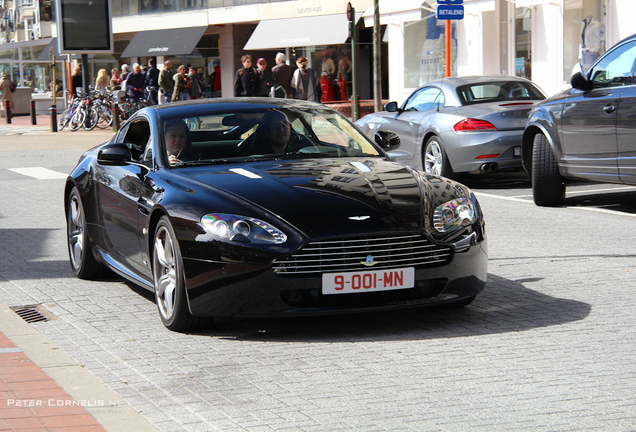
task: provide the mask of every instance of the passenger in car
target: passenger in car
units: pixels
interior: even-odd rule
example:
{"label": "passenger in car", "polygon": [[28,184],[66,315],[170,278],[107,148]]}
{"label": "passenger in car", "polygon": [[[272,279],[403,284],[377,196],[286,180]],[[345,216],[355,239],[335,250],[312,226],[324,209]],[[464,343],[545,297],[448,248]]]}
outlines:
{"label": "passenger in car", "polygon": [[192,150],[192,146],[188,127],[184,121],[176,119],[168,121],[165,127],[165,141],[169,164],[174,165],[184,161],[192,161],[200,159]]}

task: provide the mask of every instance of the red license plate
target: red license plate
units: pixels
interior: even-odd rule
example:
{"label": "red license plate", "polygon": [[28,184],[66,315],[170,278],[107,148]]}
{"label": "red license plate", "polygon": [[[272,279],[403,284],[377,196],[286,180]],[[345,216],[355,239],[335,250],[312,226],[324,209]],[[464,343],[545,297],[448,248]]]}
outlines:
{"label": "red license plate", "polygon": [[354,293],[406,289],[414,287],[414,267],[406,268],[357,272],[334,273],[323,274],[322,279],[322,291],[323,295]]}

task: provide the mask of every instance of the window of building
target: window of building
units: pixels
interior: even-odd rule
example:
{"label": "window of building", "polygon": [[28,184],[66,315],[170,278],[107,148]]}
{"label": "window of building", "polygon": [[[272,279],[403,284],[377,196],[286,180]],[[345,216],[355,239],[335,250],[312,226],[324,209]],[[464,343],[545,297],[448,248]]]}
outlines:
{"label": "window of building", "polygon": [[532,9],[527,7],[517,7],[515,11],[515,76],[524,77],[528,79],[532,79],[531,70],[531,57],[532,53],[531,46],[531,17]]}
{"label": "window of building", "polygon": [[[404,23],[404,88],[414,88],[445,76],[445,20],[437,20],[434,13],[430,12],[426,17],[419,21]],[[451,75],[456,77],[456,38],[455,33],[456,25],[452,20],[451,65]]]}
{"label": "window of building", "polygon": [[564,5],[564,81],[568,83],[574,67],[579,61],[587,69],[606,51],[605,34],[605,0],[565,0]]}

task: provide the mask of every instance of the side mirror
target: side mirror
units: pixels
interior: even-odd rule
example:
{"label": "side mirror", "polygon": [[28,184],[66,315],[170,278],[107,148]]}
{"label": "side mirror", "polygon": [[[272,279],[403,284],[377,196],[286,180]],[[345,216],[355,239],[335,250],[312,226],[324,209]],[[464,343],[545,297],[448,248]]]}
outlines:
{"label": "side mirror", "polygon": [[106,144],[98,153],[97,160],[98,163],[103,165],[120,166],[126,165],[132,162],[132,157],[130,149],[126,144],[120,143]]}
{"label": "side mirror", "polygon": [[399,108],[397,102],[388,102],[384,107],[384,109],[388,112],[395,112],[399,111]]}
{"label": "side mirror", "polygon": [[400,138],[397,134],[391,131],[377,130],[374,136],[374,140],[380,147],[386,151],[390,151],[399,148],[401,143]]}
{"label": "side mirror", "polygon": [[588,86],[589,81],[587,80],[586,73],[581,63],[579,63],[574,67],[570,81],[571,85],[574,89],[583,90]]}

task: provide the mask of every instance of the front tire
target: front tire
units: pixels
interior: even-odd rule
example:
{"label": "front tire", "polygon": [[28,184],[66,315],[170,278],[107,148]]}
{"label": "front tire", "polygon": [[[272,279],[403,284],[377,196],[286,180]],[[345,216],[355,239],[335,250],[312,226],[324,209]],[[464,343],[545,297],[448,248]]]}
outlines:
{"label": "front tire", "polygon": [[75,186],[69,195],[66,208],[67,226],[67,241],[70,261],[72,269],[76,277],[83,279],[92,279],[103,273],[106,268],[103,264],[96,260],[92,252],[88,236],[86,219],[81,199],[78,191]]}
{"label": "front tire", "polygon": [[185,331],[193,328],[199,323],[199,319],[190,314],[186,298],[182,259],[177,239],[171,224],[167,216],[163,216],[160,220],[155,231],[153,254],[153,271],[156,301],[161,319],[165,327],[173,331]]}
{"label": "front tire", "polygon": [[533,198],[536,205],[541,206],[558,206],[564,204],[566,186],[564,180],[559,172],[555,156],[549,143],[545,135],[539,132],[534,138],[533,143],[532,176],[532,180]]}
{"label": "front tire", "polygon": [[433,136],[426,141],[423,157],[423,167],[424,171],[430,174],[452,178],[454,174],[449,162],[447,154],[441,141],[438,136]]}

